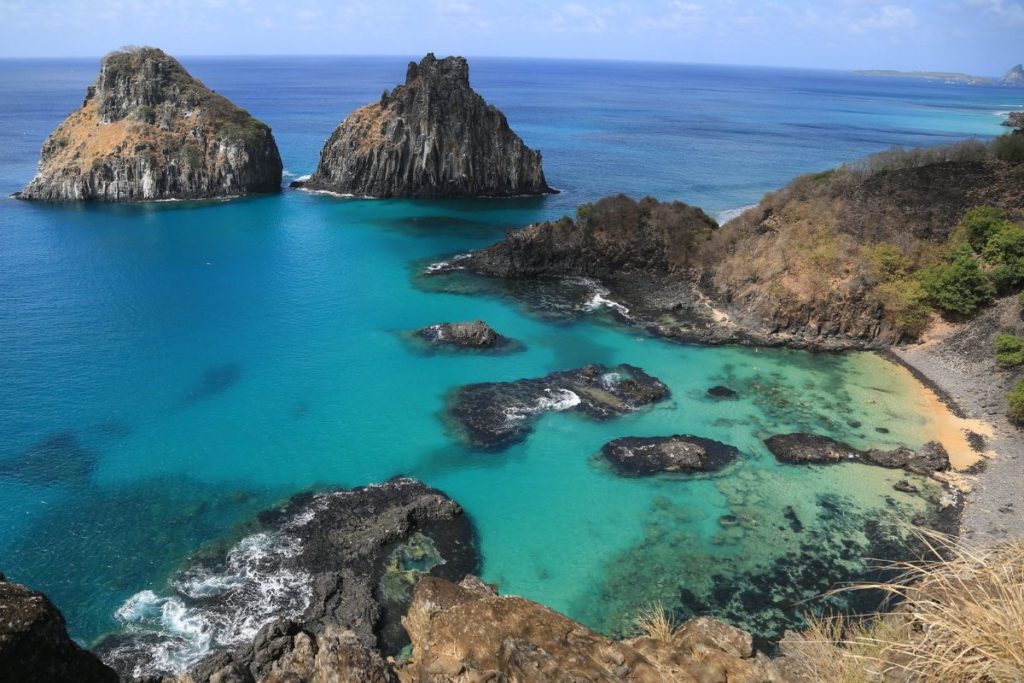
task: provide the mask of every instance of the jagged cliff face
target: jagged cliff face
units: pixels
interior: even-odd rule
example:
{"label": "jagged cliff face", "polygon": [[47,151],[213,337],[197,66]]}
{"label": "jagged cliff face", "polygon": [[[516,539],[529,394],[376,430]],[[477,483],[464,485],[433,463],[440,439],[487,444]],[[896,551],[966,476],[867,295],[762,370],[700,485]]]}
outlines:
{"label": "jagged cliff face", "polygon": [[175,59],[152,47],[112,53],[103,59],[99,78],[88,90],[82,107],[70,115],[45,141],[37,175],[18,196],[23,199],[50,201],[107,201],[116,202],[169,199],[196,199],[278,191],[281,183],[282,163],[270,128],[193,78]]}
{"label": "jagged cliff face", "polygon": [[306,184],[307,188],[359,196],[428,198],[533,195],[550,192],[543,173],[540,152],[528,148],[509,126],[504,115],[470,88],[467,60],[459,56],[438,60],[430,53],[418,64],[410,62],[405,84],[382,96],[381,100],[353,112],[335,130],[323,148],[318,166]]}

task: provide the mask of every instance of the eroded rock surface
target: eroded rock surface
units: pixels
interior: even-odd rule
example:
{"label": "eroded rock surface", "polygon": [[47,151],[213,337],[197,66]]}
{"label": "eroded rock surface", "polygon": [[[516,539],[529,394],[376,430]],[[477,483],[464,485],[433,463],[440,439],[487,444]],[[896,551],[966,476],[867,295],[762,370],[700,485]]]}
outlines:
{"label": "eroded rock surface", "polygon": [[812,434],[794,433],[772,436],[765,440],[766,445],[779,462],[798,464],[834,463],[844,461],[857,461],[889,468],[902,469],[918,474],[925,475],[949,469],[949,455],[939,442],[929,442],[916,451],[905,447],[888,450],[875,449],[859,450],[828,437]]}
{"label": "eroded rock surface", "polygon": [[688,435],[674,435],[666,437],[625,437],[613,440],[603,446],[601,452],[602,456],[609,461],[618,473],[628,476],[639,476],[667,472],[706,472],[718,470],[733,462],[740,454],[735,447],[709,439]]}
{"label": "eroded rock surface", "polygon": [[572,410],[597,420],[610,419],[658,402],[669,396],[669,390],[664,383],[634,366],[623,364],[613,368],[593,364],[574,370],[554,372],[542,378],[521,379],[516,381],[473,384],[457,388],[450,397],[447,414],[464,439],[473,447],[487,449],[501,449],[525,438],[538,417],[546,412]]}
{"label": "eroded rock surface", "polygon": [[46,596],[18,584],[7,582],[0,573],[0,683],[30,683],[34,681],[52,683],[116,683],[119,679],[117,674],[91,653],[79,647],[68,635],[63,616]]}
{"label": "eroded rock surface", "polygon": [[493,588],[470,576],[457,585],[428,577],[418,582],[409,611],[403,622],[413,643],[413,658],[398,669],[399,678],[406,683],[467,683],[471,681],[516,681],[520,683],[559,681],[609,682],[613,681],[731,683],[767,683],[782,680],[771,661],[753,651],[751,635],[705,617],[686,623],[671,641],[643,637],[625,641],[612,641],[541,605],[516,596],[498,596]]}
{"label": "eroded rock surface", "polygon": [[442,346],[471,349],[496,349],[509,344],[510,340],[497,332],[481,319],[473,322],[448,322],[432,325],[416,331],[415,335],[420,338],[435,346]]}
{"label": "eroded rock surface", "polygon": [[[417,578],[427,573],[456,580],[477,570],[479,559],[473,526],[455,501],[417,481],[402,478],[364,488],[295,496],[282,507],[259,515],[260,531],[241,540],[223,557],[200,560],[172,577],[170,593],[148,601],[172,606],[193,624],[204,628],[214,653],[188,667],[195,682],[264,679],[271,663],[300,646],[326,647],[337,638],[333,635],[322,645],[318,640],[328,627],[348,632],[358,645],[392,654],[409,641],[399,623]],[[134,607],[124,612],[140,616],[129,623],[130,635],[107,639],[98,649],[105,660],[126,675],[172,674],[164,666],[168,660],[189,662],[204,654],[194,643],[152,628],[144,608]]]}
{"label": "eroded rock surface", "polygon": [[50,201],[103,201],[118,202],[170,199],[197,199],[279,191],[283,165],[270,128],[191,76],[178,61],[160,50],[146,47],[115,52],[103,58],[98,79],[88,90],[81,108],[71,114],[45,141],[37,174],[18,196],[23,199]]}
{"label": "eroded rock surface", "polygon": [[355,110],[337,127],[323,147],[318,167],[304,184],[305,188],[358,196],[430,198],[533,195],[551,192],[544,177],[540,152],[528,148],[509,126],[505,116],[470,87],[468,63],[461,56],[437,59],[430,53],[418,63],[409,63],[405,84],[383,94],[380,101]]}

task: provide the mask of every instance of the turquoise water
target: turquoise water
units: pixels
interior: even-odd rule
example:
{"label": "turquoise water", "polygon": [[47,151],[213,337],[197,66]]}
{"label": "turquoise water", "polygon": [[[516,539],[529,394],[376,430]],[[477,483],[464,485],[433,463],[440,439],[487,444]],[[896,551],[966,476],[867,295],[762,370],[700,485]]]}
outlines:
{"label": "turquoise water", "polygon": [[[504,201],[428,202],[342,200],[296,192],[225,202],[131,206],[42,206],[0,199],[0,462],[10,462],[57,433],[31,477],[0,477],[0,570],[48,593],[65,612],[72,634],[87,643],[120,626],[114,611],[139,590],[163,590],[168,574],[202,544],[224,537],[257,511],[306,487],[355,486],[406,473],[441,488],[463,504],[478,527],[486,579],[613,633],[627,628],[629,613],[655,599],[683,612],[694,607],[683,588],[708,598],[713,570],[734,577],[769,576],[774,559],[847,540],[866,548],[865,519],[921,512],[928,501],[890,490],[900,474],[855,465],[802,469],[777,466],[759,442],[769,434],[800,429],[824,432],[859,445],[920,445],[929,423],[913,409],[915,386],[872,355],[820,356],[794,352],[679,346],[618,326],[600,309],[553,321],[510,297],[440,293],[417,278],[423,263],[493,242],[510,228],[563,214],[578,203],[615,190],[680,198],[715,212],[750,203],[789,177],[898,144],[926,144],[999,132],[997,113],[1020,101],[1010,90],[860,78],[834,73],[632,64],[472,60],[472,82],[544,156],[549,182],[567,191],[555,197]],[[441,420],[446,392],[460,384],[531,377],[588,363],[635,364],[668,383],[674,397],[647,411],[599,424],[569,413],[545,415],[526,441],[499,454],[466,451]],[[184,60],[197,76],[271,124],[291,174],[311,172],[321,142],[344,114],[402,78],[405,60],[397,59]],[[92,62],[0,62],[0,193],[11,193],[31,176],[42,137],[79,101],[96,68]],[[689,432],[731,443],[746,454],[740,463],[710,478],[621,479],[592,457],[609,438]],[[523,352],[499,356],[416,353],[402,333],[430,323],[479,318],[524,344]],[[722,382],[740,391],[740,401],[712,403],[703,391]],[[806,529],[794,532],[785,514],[788,505]]]}

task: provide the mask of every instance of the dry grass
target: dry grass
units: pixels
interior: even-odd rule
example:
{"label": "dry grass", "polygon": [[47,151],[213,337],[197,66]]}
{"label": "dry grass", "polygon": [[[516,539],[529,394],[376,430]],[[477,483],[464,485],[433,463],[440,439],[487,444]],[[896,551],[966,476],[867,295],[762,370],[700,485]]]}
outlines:
{"label": "dry grass", "polygon": [[974,548],[935,532],[914,529],[934,560],[890,565],[901,572],[899,578],[890,583],[863,585],[853,589],[881,590],[897,602],[894,612],[854,624],[837,618],[811,620],[810,628],[783,641],[788,666],[808,679],[855,683],[895,678],[924,683],[1005,683],[1024,681],[1024,541],[1010,542],[984,548]]}
{"label": "dry grass", "polygon": [[675,641],[679,633],[681,625],[677,623],[672,615],[668,614],[660,602],[654,602],[650,606],[640,609],[634,618],[634,625],[640,635],[656,640],[671,643]]}

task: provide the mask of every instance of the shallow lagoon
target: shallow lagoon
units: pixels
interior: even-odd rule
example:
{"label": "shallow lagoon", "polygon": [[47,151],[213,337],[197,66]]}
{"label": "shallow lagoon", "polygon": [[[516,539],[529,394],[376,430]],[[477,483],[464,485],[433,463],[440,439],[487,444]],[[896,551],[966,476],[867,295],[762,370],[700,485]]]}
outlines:
{"label": "shallow lagoon", "polygon": [[[527,141],[544,149],[549,181],[569,192],[542,200],[416,203],[347,201],[289,191],[280,196],[224,202],[133,207],[45,207],[0,200],[0,458],[18,458],[54,434],[72,433],[75,447],[52,450],[45,481],[0,478],[0,570],[49,594],[65,612],[74,635],[87,642],[118,626],[115,610],[139,590],[161,591],[170,572],[195,550],[209,543],[229,544],[253,513],[300,489],[363,484],[406,473],[443,489],[463,504],[478,527],[486,578],[611,633],[626,629],[630,612],[655,600],[685,612],[726,581],[772,575],[774,561],[811,540],[867,547],[865,519],[916,515],[927,503],[890,487],[902,474],[854,464],[802,469],[777,465],[759,441],[774,432],[818,430],[860,446],[919,445],[935,431],[934,413],[917,383],[875,356],[679,346],[619,325],[603,309],[553,320],[508,297],[442,293],[423,287],[416,274],[430,260],[492,242],[507,229],[564,212],[613,188],[685,199],[716,211],[751,202],[790,175],[888,146],[997,132],[1001,91],[872,81],[819,73],[717,71],[709,67],[659,67],[481,61],[472,77],[483,93],[504,108]],[[468,451],[447,431],[442,416],[446,392],[460,384],[532,377],[588,363],[635,364],[669,384],[673,397],[649,410],[600,424],[566,413],[545,415],[526,441],[498,454]],[[249,62],[186,62],[198,75],[272,124],[292,173],[309,171],[318,145],[341,115],[405,73],[387,61],[285,62],[268,77],[291,88],[278,92],[264,84],[267,65]],[[31,174],[41,137],[78,101],[94,67],[78,63],[0,64],[5,91],[13,93],[0,110],[0,191],[11,192]],[[621,479],[592,456],[612,437],[691,433],[739,446],[743,461],[711,477]],[[501,356],[415,353],[402,333],[434,322],[479,318],[524,344],[525,351]],[[757,90],[769,101],[756,109],[763,135],[752,141],[741,104]],[[703,392],[720,383],[739,391],[737,401],[711,401]],[[659,95],[637,103],[636,77]],[[736,150],[749,150],[755,163],[737,165]],[[829,130],[814,129],[807,120],[831,121]],[[37,77],[26,85],[17,75],[33,69]]]}

